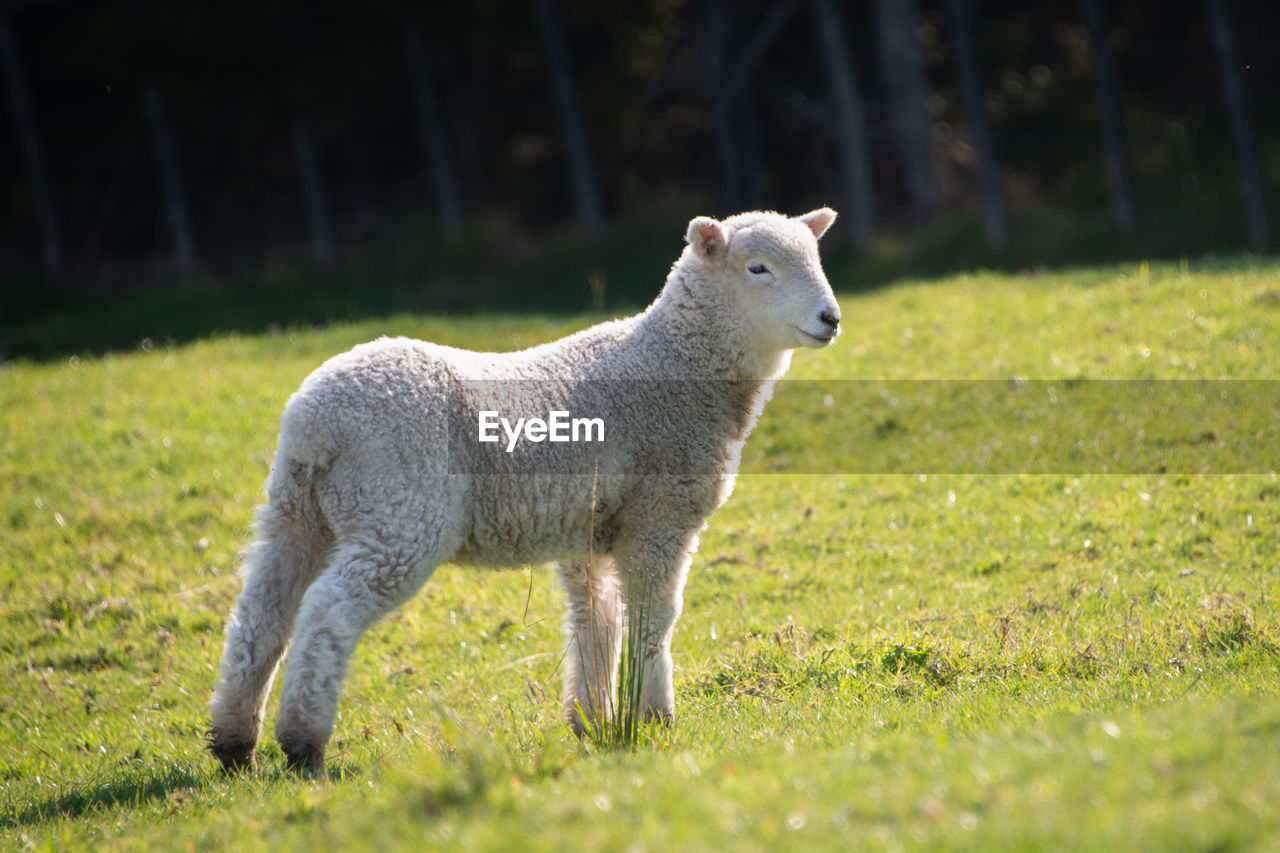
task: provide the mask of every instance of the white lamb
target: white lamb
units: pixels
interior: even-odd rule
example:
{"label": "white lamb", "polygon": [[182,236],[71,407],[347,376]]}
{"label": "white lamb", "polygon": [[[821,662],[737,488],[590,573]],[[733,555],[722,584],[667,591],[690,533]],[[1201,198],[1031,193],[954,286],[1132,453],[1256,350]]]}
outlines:
{"label": "white lamb", "polygon": [[[509,354],[477,353],[406,339],[381,339],[332,358],[308,377],[286,405],[267,493],[243,567],[244,586],[229,620],[219,680],[211,704],[210,750],[229,772],[253,764],[273,676],[293,635],[276,732],[290,768],[319,771],[349,660],[361,635],[373,622],[411,597],[443,561],[504,567],[557,559],[568,602],[563,711],[575,732],[610,715],[630,572],[644,578],[641,709],[648,718],[673,719],[671,639],[698,533],[732,489],[744,442],[796,347],[827,347],[839,333],[840,312],[819,260],[817,242],[837,215],[825,207],[794,219],[767,211],[690,221],[685,248],[655,302],[640,315],[598,325],[555,342]],[[606,442],[541,442],[526,428],[523,441],[479,442],[481,411],[516,419],[565,412],[603,422]]]}

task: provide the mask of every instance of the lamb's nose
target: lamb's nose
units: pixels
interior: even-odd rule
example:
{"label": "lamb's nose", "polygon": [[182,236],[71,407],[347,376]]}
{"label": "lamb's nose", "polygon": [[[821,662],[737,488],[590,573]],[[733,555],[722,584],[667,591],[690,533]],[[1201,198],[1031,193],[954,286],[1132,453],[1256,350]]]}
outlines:
{"label": "lamb's nose", "polygon": [[840,321],[839,315],[829,311],[823,311],[819,316],[820,321],[831,327],[834,331],[838,326]]}

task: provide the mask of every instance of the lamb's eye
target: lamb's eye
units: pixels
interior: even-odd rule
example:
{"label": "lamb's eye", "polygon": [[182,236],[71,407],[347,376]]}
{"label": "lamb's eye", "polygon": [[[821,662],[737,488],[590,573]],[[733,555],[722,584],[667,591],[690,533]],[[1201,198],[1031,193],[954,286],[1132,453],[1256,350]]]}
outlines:
{"label": "lamb's eye", "polygon": [[748,267],[748,272],[754,275],[761,275],[768,274],[770,271],[767,266],[761,263],[757,263]]}

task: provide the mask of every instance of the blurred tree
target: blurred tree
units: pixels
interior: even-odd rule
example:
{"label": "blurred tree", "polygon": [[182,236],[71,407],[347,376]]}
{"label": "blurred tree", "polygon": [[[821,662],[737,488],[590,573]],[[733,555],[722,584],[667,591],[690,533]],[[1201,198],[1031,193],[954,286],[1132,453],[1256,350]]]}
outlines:
{"label": "blurred tree", "polygon": [[1129,174],[1127,146],[1122,119],[1119,89],[1111,56],[1110,30],[1104,5],[1098,0],[1077,0],[1077,4],[1089,32],[1095,90],[1101,119],[1101,131],[1104,160],[1112,202],[1113,215],[1118,225],[1127,229],[1134,223],[1133,191]]}
{"label": "blurred tree", "polygon": [[602,226],[604,217],[593,165],[573,83],[573,78],[559,14],[554,0],[533,0],[533,5],[549,71],[553,98],[559,119],[568,162],[571,183],[580,221],[588,231],[596,231]]}
{"label": "blurred tree", "polygon": [[984,219],[986,238],[992,246],[1003,246],[1007,240],[1007,224],[995,158],[994,147],[986,115],[986,103],[977,64],[968,12],[967,0],[946,0],[946,11],[961,93],[979,163],[979,175],[984,204]]}
{"label": "blurred tree", "polygon": [[313,260],[320,266],[329,266],[334,262],[336,255],[331,213],[323,175],[313,133],[307,123],[300,119],[296,119],[293,128],[295,150],[306,218],[308,223]]}
{"label": "blurred tree", "polygon": [[1236,59],[1233,33],[1224,0],[1205,0],[1213,43],[1222,81],[1225,105],[1227,110],[1245,203],[1245,209],[1250,245],[1257,250],[1265,248],[1267,241],[1267,223],[1258,170],[1252,130]]}
{"label": "blurred tree", "polygon": [[864,118],[850,53],[844,38],[844,24],[830,0],[813,0],[813,11],[820,51],[828,84],[835,102],[837,141],[851,213],[848,222],[854,244],[860,249],[868,249],[873,241],[875,223],[875,203],[871,180]]}
{"label": "blurred tree", "polygon": [[923,219],[930,214],[933,202],[933,180],[931,164],[931,130],[925,104],[929,93],[920,43],[916,35],[916,0],[876,0],[875,7],[882,73],[894,132],[900,144],[903,173],[914,216]]}
{"label": "blurred tree", "polygon": [[743,12],[750,8],[744,4],[732,5],[724,0],[711,0],[706,7],[708,58],[714,83],[710,107],[721,180],[721,203],[730,213],[763,206],[761,139],[758,99],[753,84],[759,65],[798,5],[799,0],[782,0],[768,5],[765,12],[748,36],[743,33]]}
{"label": "blurred tree", "polygon": [[155,89],[149,86],[142,91],[143,108],[152,142],[158,179],[162,191],[164,218],[170,234],[174,258],[183,274],[189,274],[194,271],[196,260],[195,246],[191,228],[185,185],[182,178],[176,141],[161,98]]}
{"label": "blurred tree", "polygon": [[456,236],[460,230],[462,216],[457,174],[449,148],[447,128],[432,87],[428,67],[426,46],[419,27],[407,22],[404,27],[405,54],[422,140],[425,147],[435,193],[438,216],[447,236]]}
{"label": "blurred tree", "polygon": [[11,113],[23,158],[41,238],[41,254],[46,274],[52,277],[61,273],[62,255],[56,203],[46,168],[44,146],[39,132],[21,59],[10,24],[8,10],[0,8],[0,70],[3,74]]}
{"label": "blurred tree", "polygon": [[732,33],[735,19],[726,0],[710,0],[705,4],[708,77],[712,94],[709,105],[719,187],[718,194],[721,207],[728,212],[735,212],[748,206],[749,188],[757,170],[746,162],[742,136],[735,127],[740,112],[737,108],[737,93],[730,89],[735,40]]}

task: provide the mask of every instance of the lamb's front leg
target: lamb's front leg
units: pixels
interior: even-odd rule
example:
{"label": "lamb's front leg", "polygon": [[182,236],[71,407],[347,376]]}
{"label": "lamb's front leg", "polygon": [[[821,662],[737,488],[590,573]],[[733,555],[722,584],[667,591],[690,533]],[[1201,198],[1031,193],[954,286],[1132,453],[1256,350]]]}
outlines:
{"label": "lamb's front leg", "polygon": [[675,624],[682,610],[684,588],[693,554],[698,543],[696,534],[651,539],[632,550],[620,564],[628,579],[624,585],[624,597],[628,621],[639,619],[639,631],[633,624],[628,633],[639,641],[641,655],[640,709],[645,718],[670,722],[674,720],[673,666],[671,648]]}
{"label": "lamb's front leg", "polygon": [[588,725],[596,726],[613,715],[616,677],[622,633],[620,590],[613,561],[605,556],[589,563],[586,559],[566,561],[557,567],[568,601],[566,621],[567,646],[564,664],[563,710],[567,721],[575,734],[582,737]]}

